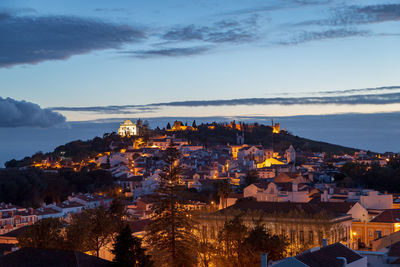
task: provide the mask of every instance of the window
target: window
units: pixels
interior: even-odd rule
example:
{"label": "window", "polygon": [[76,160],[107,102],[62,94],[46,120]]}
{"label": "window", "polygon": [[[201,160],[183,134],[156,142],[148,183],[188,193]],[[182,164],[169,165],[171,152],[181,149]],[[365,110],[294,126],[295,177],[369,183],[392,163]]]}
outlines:
{"label": "window", "polygon": [[368,230],[368,233],[369,237],[373,237],[373,231],[372,230]]}
{"label": "window", "polygon": [[295,242],[295,230],[290,230],[290,242],[293,242],[291,243]]}
{"label": "window", "polygon": [[312,230],[310,230],[308,236],[308,242],[311,244],[315,243],[314,242],[314,235]]}
{"label": "window", "polygon": [[299,238],[301,243],[304,243],[304,231],[300,231],[299,234]]}
{"label": "window", "polygon": [[282,229],[281,232],[281,236],[285,238],[286,238],[286,233],[285,229]]}
{"label": "window", "polygon": [[211,238],[215,238],[215,231],[214,226],[211,226],[210,233],[211,231],[210,235],[211,233]]}

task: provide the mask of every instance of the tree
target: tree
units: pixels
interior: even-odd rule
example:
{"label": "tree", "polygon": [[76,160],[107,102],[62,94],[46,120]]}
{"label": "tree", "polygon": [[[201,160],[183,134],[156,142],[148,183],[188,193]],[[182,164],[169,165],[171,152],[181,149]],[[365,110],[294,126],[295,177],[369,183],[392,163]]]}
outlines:
{"label": "tree", "polygon": [[170,146],[165,152],[163,159],[166,165],[161,176],[158,192],[158,201],[153,206],[153,211],[152,220],[149,226],[148,232],[145,239],[151,249],[151,253],[155,260],[157,266],[193,266],[196,262],[195,256],[196,240],[192,230],[195,224],[189,212],[184,206],[179,194],[179,187],[181,168],[178,163],[180,155],[176,148]]}
{"label": "tree", "polygon": [[218,191],[218,195],[220,198],[222,202],[222,208],[226,208],[227,206],[227,200],[229,195],[232,191],[232,188],[228,179],[224,179],[220,185],[219,184]]}
{"label": "tree", "polygon": [[242,255],[244,251],[242,251],[242,241],[246,238],[248,230],[241,220],[240,216],[235,216],[234,218],[225,222],[223,227],[218,236],[218,240],[220,244],[220,250],[219,255],[217,260],[221,266],[237,266],[240,264]]}
{"label": "tree", "polygon": [[166,128],[168,130],[172,129],[171,128],[171,126],[169,122],[168,121]]}
{"label": "tree", "polygon": [[196,120],[194,120],[192,124],[192,127],[196,128],[197,127]]}
{"label": "tree", "polygon": [[269,231],[265,227],[263,224],[257,223],[254,228],[250,230],[248,235],[245,239],[242,245],[245,252],[242,258],[244,266],[260,266],[261,262],[260,255],[261,257],[261,253],[267,253],[268,257],[268,261],[276,261],[281,259],[285,257],[286,251],[288,244],[286,240],[282,238],[277,235],[271,235]]}
{"label": "tree", "polygon": [[215,265],[220,266],[260,266],[261,262],[261,255],[263,252],[267,253],[269,262],[270,260],[276,261],[285,257],[288,244],[286,240],[276,235],[272,235],[261,222],[261,217],[256,221],[253,220],[252,227],[246,226],[248,225],[243,222],[242,215],[238,214],[225,222],[223,228],[219,231],[218,238],[218,246],[216,256],[214,260]]}
{"label": "tree", "polygon": [[45,218],[33,225],[28,227],[25,233],[17,237],[19,247],[47,248],[62,248],[65,246],[65,242],[64,238],[62,234],[64,227],[64,225],[60,219],[56,218]]}
{"label": "tree", "polygon": [[109,243],[113,241],[113,235],[120,230],[120,221],[101,206],[94,209],[83,210],[82,213],[74,214],[71,222],[67,229],[67,235],[70,246],[72,249],[84,252],[93,252],[98,258],[101,249]]}
{"label": "tree", "polygon": [[131,229],[127,224],[120,232],[115,241],[112,252],[115,256],[114,261],[116,264],[116,266],[123,267],[145,267],[154,266],[149,256],[145,254],[145,250],[142,246],[142,240],[132,235]]}

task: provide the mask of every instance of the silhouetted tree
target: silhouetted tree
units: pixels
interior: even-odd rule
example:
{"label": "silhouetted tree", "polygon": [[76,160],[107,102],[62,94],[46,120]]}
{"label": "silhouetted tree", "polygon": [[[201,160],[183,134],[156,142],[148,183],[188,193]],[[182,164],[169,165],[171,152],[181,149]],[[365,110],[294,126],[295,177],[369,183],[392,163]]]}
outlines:
{"label": "silhouetted tree", "polygon": [[161,176],[159,188],[157,189],[159,199],[153,206],[153,216],[145,239],[151,249],[151,253],[155,261],[157,266],[193,266],[196,262],[195,258],[196,252],[196,239],[192,230],[195,224],[189,212],[184,206],[180,195],[179,188],[181,168],[178,163],[180,154],[176,148],[170,146],[166,151],[163,159],[166,165]]}
{"label": "silhouetted tree", "polygon": [[66,244],[62,233],[64,228],[64,225],[60,219],[56,218],[46,218],[39,221],[35,224],[27,228],[25,233],[17,237],[19,247],[47,248],[56,248],[60,249],[65,248]]}
{"label": "silhouetted tree", "polygon": [[142,246],[142,242],[140,238],[133,236],[129,225],[126,225],[119,233],[113,246],[112,252],[115,256],[114,260],[115,266],[122,267],[148,267],[153,266],[150,256],[146,255],[145,250]]}

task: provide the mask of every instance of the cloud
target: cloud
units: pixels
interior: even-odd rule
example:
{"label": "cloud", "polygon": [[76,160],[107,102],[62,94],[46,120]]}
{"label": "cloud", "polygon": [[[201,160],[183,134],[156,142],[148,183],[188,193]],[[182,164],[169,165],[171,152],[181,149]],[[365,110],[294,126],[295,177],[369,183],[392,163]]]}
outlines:
{"label": "cloud", "polygon": [[358,36],[367,36],[371,33],[369,31],[361,30],[354,30],[356,29],[351,30],[343,28],[339,29],[332,29],[323,31],[313,32],[304,32],[296,36],[289,40],[283,41],[278,42],[278,44],[285,45],[294,45],[307,42],[319,40],[330,39],[342,38]]}
{"label": "cloud", "polygon": [[211,26],[197,26],[193,24],[184,26],[178,26],[171,29],[162,35],[161,38],[167,41],[177,42],[178,41],[182,42],[193,41],[201,41],[215,43],[241,43],[250,42],[258,39],[257,28],[258,15],[253,15],[241,21],[230,19],[221,20],[216,22]]}
{"label": "cloud", "polygon": [[[400,103],[400,92],[371,94],[359,94],[365,92],[385,92],[393,90],[400,90],[400,86],[390,86],[384,87],[358,89],[353,89],[337,91],[315,92],[309,94],[318,96],[294,97],[282,97],[260,98],[247,98],[237,99],[215,100],[184,101],[157,103],[141,105],[107,106],[85,107],[54,107],[49,109],[56,111],[94,112],[104,114],[129,114],[147,112],[154,112],[161,109],[166,106],[177,107],[219,106],[252,105],[319,105],[323,104],[344,105],[359,105],[368,104],[373,105],[392,104],[396,104]],[[343,95],[329,96],[329,94],[341,94]],[[350,93],[359,93],[352,95],[345,95]],[[328,94],[328,96],[323,96],[323,94]]]}
{"label": "cloud", "polygon": [[105,106],[83,107],[55,107],[49,108],[50,110],[55,111],[62,111],[83,112],[91,112],[103,114],[129,114],[143,112],[153,112],[159,109],[158,107],[153,107],[141,105],[125,105],[121,106]]}
{"label": "cloud", "polygon": [[384,87],[369,88],[357,89],[338,90],[330,91],[324,91],[316,92],[319,94],[350,94],[354,93],[371,92],[380,92],[385,91],[400,90],[400,86],[386,86]]}
{"label": "cloud", "polygon": [[278,10],[295,8],[300,7],[320,5],[324,5],[328,4],[332,2],[332,0],[282,0],[280,1],[274,1],[276,2],[270,1],[270,5],[263,5],[240,9],[230,11],[219,14],[222,15],[234,15],[251,14],[264,13]]}
{"label": "cloud", "polygon": [[400,103],[400,93],[393,93],[389,94],[377,94],[361,95],[341,96],[327,97],[329,96],[285,98],[280,97],[270,98],[249,98],[241,99],[219,100],[190,101],[173,102],[152,104],[148,106],[184,106],[188,107],[205,106],[219,106],[250,105],[301,105],[324,104],[331,104],[342,105],[346,104],[350,105],[361,104],[393,104]]}
{"label": "cloud", "polygon": [[38,105],[30,102],[22,101],[15,100],[11,98],[4,98],[0,97],[0,127],[19,127],[24,126],[31,127],[29,126],[40,127],[48,127],[65,122],[66,118],[62,115],[49,109],[43,109]]}
{"label": "cloud", "polygon": [[389,21],[395,21],[400,20],[400,4],[379,4],[381,5],[358,6],[351,6],[347,8],[341,8],[336,11],[334,17],[330,21],[331,24],[340,25],[356,24],[377,23]]}
{"label": "cloud", "polygon": [[68,16],[18,16],[11,13],[0,12],[0,34],[1,38],[0,47],[0,67],[6,67],[21,64],[33,64],[48,60],[59,60],[66,59],[74,55],[87,53],[96,50],[114,48],[118,48],[126,43],[132,43],[140,41],[146,38],[145,32],[141,29],[123,25],[107,23],[98,20]]}
{"label": "cloud", "polygon": [[379,4],[377,5],[359,6],[355,5],[349,6],[345,6],[331,9],[331,13],[330,17],[326,19],[316,20],[311,20],[298,23],[297,25],[303,26],[310,25],[321,25],[341,26],[352,25],[365,24],[378,23],[392,21],[400,21],[400,4]]}
{"label": "cloud", "polygon": [[193,46],[195,47],[165,48],[158,49],[140,50],[125,51],[121,53],[128,54],[129,54],[135,57],[141,58],[162,57],[176,57],[189,56],[203,54],[211,50],[211,46]]}

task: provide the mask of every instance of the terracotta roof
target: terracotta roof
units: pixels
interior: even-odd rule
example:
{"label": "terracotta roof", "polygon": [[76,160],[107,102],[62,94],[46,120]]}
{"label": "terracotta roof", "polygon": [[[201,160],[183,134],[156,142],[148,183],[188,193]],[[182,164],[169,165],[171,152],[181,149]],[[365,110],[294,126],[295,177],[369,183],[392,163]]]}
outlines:
{"label": "terracotta roof", "polygon": [[336,258],[339,257],[343,257],[347,259],[347,265],[362,258],[363,257],[352,250],[340,243],[336,243],[325,247],[313,252],[307,252],[299,255],[295,257],[295,258],[311,267],[327,267],[325,266],[334,267],[342,267],[344,262]]}
{"label": "terracotta roof", "polygon": [[374,219],[371,220],[371,222],[375,222],[392,223],[400,223],[400,209],[387,209],[389,210],[385,210],[374,218]]}
{"label": "terracotta roof", "polygon": [[36,267],[52,266],[55,267],[78,266],[82,267],[101,266],[109,266],[110,262],[96,257],[88,255],[84,253],[76,251],[61,250],[53,249],[31,248],[23,248],[15,252],[5,255],[0,258],[0,267],[13,266]]}
{"label": "terracotta roof", "polygon": [[346,202],[346,203],[323,202],[309,203],[278,202],[259,202],[252,200],[244,200],[244,199],[227,208],[228,209],[238,209],[243,211],[252,210],[260,210],[266,213],[272,214],[275,213],[289,213],[292,211],[299,211],[311,215],[317,214],[325,211],[329,214],[331,214],[336,217],[346,216],[348,212],[355,203]]}

